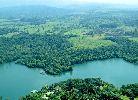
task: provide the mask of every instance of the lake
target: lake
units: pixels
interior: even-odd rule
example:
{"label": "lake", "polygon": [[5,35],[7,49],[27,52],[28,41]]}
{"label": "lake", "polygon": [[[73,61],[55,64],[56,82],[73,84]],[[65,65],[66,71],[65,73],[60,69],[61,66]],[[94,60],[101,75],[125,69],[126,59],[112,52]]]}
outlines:
{"label": "lake", "polygon": [[82,64],[74,65],[73,71],[71,72],[66,73],[60,76],[55,76],[45,75],[39,74],[43,71],[40,69],[30,69],[23,65],[21,65],[13,63],[9,63],[1,65],[0,66],[0,96],[2,96],[4,98],[9,97],[10,99],[11,100],[16,100],[21,96],[23,96],[29,93],[33,90],[40,90],[42,87],[43,86],[47,84],[49,85],[57,82],[66,80],[70,78],[86,78],[99,77],[103,80],[113,84],[118,87],[119,87],[124,84],[134,83],[138,83],[138,66],[133,64],[131,64],[121,59],[110,59],[108,60],[98,61],[94,61]]}

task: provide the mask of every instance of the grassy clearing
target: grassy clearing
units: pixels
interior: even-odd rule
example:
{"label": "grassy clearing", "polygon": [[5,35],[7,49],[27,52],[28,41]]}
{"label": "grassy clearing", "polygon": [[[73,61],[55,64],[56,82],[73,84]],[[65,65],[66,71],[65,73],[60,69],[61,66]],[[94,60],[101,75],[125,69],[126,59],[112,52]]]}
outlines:
{"label": "grassy clearing", "polygon": [[84,34],[89,30],[82,28],[78,29],[73,29],[64,33],[66,35],[70,34],[75,35],[83,35]]}
{"label": "grassy clearing", "polygon": [[26,25],[19,27],[19,30],[23,31],[30,34],[43,34],[47,33],[48,34],[52,33],[57,24],[56,22],[47,22],[49,23],[38,25]]}
{"label": "grassy clearing", "polygon": [[130,100],[129,97],[125,96],[122,95],[121,98],[123,100]]}
{"label": "grassy clearing", "polygon": [[136,38],[128,38],[131,40],[135,42],[138,42],[138,37],[134,37]]}
{"label": "grassy clearing", "polygon": [[115,44],[115,43],[109,40],[104,40],[104,36],[103,35],[99,36],[101,35],[96,35],[94,36],[86,36],[74,37],[69,39],[70,42],[73,43],[75,49],[92,49],[104,46],[110,46],[114,44]]}

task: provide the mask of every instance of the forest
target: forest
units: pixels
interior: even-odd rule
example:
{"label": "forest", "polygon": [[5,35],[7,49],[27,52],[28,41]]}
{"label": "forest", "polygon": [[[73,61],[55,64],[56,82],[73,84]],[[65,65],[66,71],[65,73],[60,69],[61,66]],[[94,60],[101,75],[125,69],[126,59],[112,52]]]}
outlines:
{"label": "forest", "polygon": [[[96,9],[85,10],[81,10],[75,9],[76,10],[49,7],[41,6],[42,7],[36,6],[26,6],[24,10],[22,7],[15,8],[15,7],[8,8],[4,8],[0,9],[0,64],[12,62],[23,65],[27,66],[29,68],[39,68],[44,70],[46,74],[53,75],[60,75],[64,73],[64,72],[73,71],[73,65],[78,64],[84,63],[90,61],[102,60],[116,58],[120,58],[128,62],[133,64],[138,65],[138,10],[134,9],[130,10],[124,9],[106,9],[104,8],[100,10]],[[49,92],[48,100],[108,100],[133,100],[138,97],[138,84],[131,84],[123,86],[119,89],[114,86],[99,79],[72,79],[49,86],[43,87],[41,91],[27,95],[20,100],[41,100],[44,95]]]}
{"label": "forest", "polygon": [[34,93],[32,93],[24,97],[21,97],[20,100],[46,100],[44,99],[51,100],[134,100],[138,95],[138,84],[134,84],[124,85],[119,89],[114,86],[113,85],[103,81],[101,79],[97,78],[89,78],[85,79],[70,79],[66,81],[54,84],[50,86],[44,86],[41,90]]}
{"label": "forest", "polygon": [[[48,74],[57,75],[61,74],[66,71],[72,71],[72,65],[82,63],[89,61],[97,60],[101,60],[113,58],[122,58],[127,61],[131,63],[138,64],[138,44],[137,40],[138,32],[137,15],[136,13],[132,14],[128,11],[124,11],[120,12],[120,10],[116,11],[100,11],[96,14],[93,10],[89,11],[85,14],[76,14],[68,13],[72,11],[70,11],[59,16],[61,9],[57,9],[57,13],[52,16],[48,14],[54,10],[50,8],[49,12],[44,12],[50,16],[43,15],[43,16],[39,14],[38,10],[34,11],[40,16],[34,16],[35,14],[31,16],[27,17],[24,16],[17,18],[19,16],[14,16],[6,15],[8,19],[3,19],[4,14],[2,13],[0,21],[0,63],[13,62],[13,61],[17,63],[25,65],[30,68],[41,68]],[[25,15],[32,11],[29,7],[26,7],[27,11],[21,12]],[[37,7],[32,7],[33,9],[37,9]],[[21,8],[17,10],[22,10]],[[135,10],[132,12],[136,12]],[[40,8],[43,9],[43,7]],[[129,20],[132,19],[134,20]]]}

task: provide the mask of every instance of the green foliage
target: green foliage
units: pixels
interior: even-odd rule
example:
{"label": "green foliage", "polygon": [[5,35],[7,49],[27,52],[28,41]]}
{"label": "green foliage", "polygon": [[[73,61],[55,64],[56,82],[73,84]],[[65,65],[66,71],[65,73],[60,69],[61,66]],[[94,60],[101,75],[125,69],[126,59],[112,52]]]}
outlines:
{"label": "green foliage", "polygon": [[[114,87],[114,86],[103,81],[98,78],[88,78],[83,80],[81,79],[70,79],[66,81],[54,84],[50,86],[48,86],[48,88],[43,87],[39,92],[32,94],[27,95],[27,96],[22,98],[21,100],[29,100],[27,99],[33,100],[37,100],[42,99],[42,98],[45,94],[48,99],[49,100],[94,100],[118,100],[122,99],[120,97],[121,95],[119,90]],[[49,92],[53,93],[49,95],[46,95],[48,92]],[[100,89],[103,88],[102,90]]]}
{"label": "green foliage", "polygon": [[66,35],[70,35],[68,34],[75,35],[82,35],[88,32],[88,29],[81,28],[79,29],[74,29],[64,33]]}
{"label": "green foliage", "polygon": [[138,42],[138,37],[134,37],[132,38],[128,38],[134,42]]}
{"label": "green foliage", "polygon": [[117,47],[119,51],[118,53],[117,51],[118,56],[122,58],[127,61],[132,63],[132,62],[136,64],[138,64],[138,51],[137,53],[138,49],[138,43],[136,42],[134,42],[128,39],[129,38],[121,37],[108,37],[107,39],[111,40],[112,41],[117,43]]}
{"label": "green foliage", "polygon": [[46,35],[41,36],[37,35],[34,35],[24,34],[22,35],[17,35],[11,38],[6,38],[4,37],[0,39],[1,44],[0,45],[1,50],[0,54],[1,58],[0,63],[10,62],[11,61],[15,61],[18,63],[23,64],[29,67],[34,68],[42,68],[48,73],[53,74],[57,74],[64,71],[69,70],[71,70],[70,64],[65,53],[66,49],[70,47],[70,42],[69,44],[66,40],[66,37],[62,36]]}
{"label": "green foliage", "polygon": [[77,50],[80,49],[94,49],[99,47],[110,46],[114,45],[116,43],[111,42],[113,41],[107,40],[103,40],[104,37],[102,35],[98,36],[85,36],[73,37],[68,40],[73,44],[75,50],[76,48]]}
{"label": "green foliage", "polygon": [[[103,37],[95,36],[94,37],[88,36],[76,37],[60,35],[53,35],[55,34],[47,35],[43,35],[27,34],[23,33],[21,34],[17,34],[12,36],[12,38],[8,37],[1,37],[0,40],[0,63],[3,63],[15,61],[17,63],[19,63],[27,66],[31,68],[41,68],[47,73],[56,75],[66,71],[71,71],[72,69],[72,65],[77,64],[83,63],[84,62],[96,60],[100,60],[114,58],[122,58],[127,61],[137,64],[138,59],[137,56],[137,51],[138,47],[136,42],[129,41],[128,39],[118,38],[107,38],[107,40],[103,40]],[[79,45],[79,49],[74,46],[75,43],[77,47]]]}
{"label": "green foliage", "polygon": [[120,90],[121,90],[122,94],[127,96],[131,98],[132,99],[137,98],[138,96],[138,83],[134,84],[129,84],[125,86],[125,85],[122,86]]}
{"label": "green foliage", "polygon": [[[9,11],[5,10],[10,13],[3,12],[5,11],[1,9],[0,30],[0,63],[10,62],[14,61],[32,68],[40,68],[44,69],[46,73],[53,74],[60,74],[65,71],[69,71],[72,70],[72,65],[95,60],[100,60],[114,58],[122,58],[127,61],[133,63],[138,64],[138,55],[137,50],[138,52],[137,33],[137,28],[138,26],[137,21],[138,15],[135,10],[129,11],[128,10],[122,11],[107,10],[101,11],[97,10],[84,12],[85,11],[77,11],[77,15],[74,11],[67,13],[64,12],[68,10],[59,11],[62,9],[54,9],[48,7],[49,11],[45,11],[42,15],[38,8],[45,9],[42,7],[36,7],[32,6],[32,8],[26,6],[25,12],[21,7],[18,11],[23,10],[22,12],[11,12],[16,14],[12,16]],[[35,8],[35,13],[31,11]],[[29,16],[25,16],[29,13]],[[22,17],[21,15],[17,13],[21,13]]]}
{"label": "green foliage", "polygon": [[37,92],[32,94],[32,93],[22,98],[21,100],[41,100],[44,95],[46,96],[48,100],[94,100],[92,99],[97,100],[134,100],[134,98],[137,99],[138,95],[138,84],[123,85],[120,89],[118,89],[111,84],[105,82],[98,78],[88,78],[84,79],[70,79],[66,81],[61,82],[48,86],[42,88],[41,91]]}
{"label": "green foliage", "polygon": [[[9,10],[5,9],[0,10],[0,63],[14,62],[25,65],[31,68],[41,68],[48,74],[57,75],[67,71],[71,71],[74,64],[78,64],[89,61],[98,60],[108,59],[113,58],[121,58],[131,63],[138,64],[138,44],[137,40],[138,32],[138,14],[137,10],[112,10],[107,9],[101,10],[75,11],[71,11],[63,9],[52,8],[46,7],[47,9],[37,6],[31,6],[31,8],[27,6],[28,7],[22,8],[13,8]],[[43,87],[43,89],[37,93],[32,93],[24,98],[22,100],[42,100],[47,97],[50,100],[113,100],[128,99],[128,97],[131,99],[138,98],[137,84],[135,84],[124,86],[119,90],[113,86],[99,79],[87,79],[83,80],[76,79],[74,80],[70,80],[52,85],[53,86]],[[49,91],[54,93],[47,96],[47,94]]]}

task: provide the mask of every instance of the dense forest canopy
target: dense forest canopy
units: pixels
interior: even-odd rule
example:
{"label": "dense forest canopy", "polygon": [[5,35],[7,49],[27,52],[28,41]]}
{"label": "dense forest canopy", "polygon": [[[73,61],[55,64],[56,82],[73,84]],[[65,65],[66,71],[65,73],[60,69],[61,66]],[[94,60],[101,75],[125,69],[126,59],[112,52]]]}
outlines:
{"label": "dense forest canopy", "polygon": [[42,88],[41,91],[36,91],[38,92],[32,93],[30,94],[25,97],[22,97],[21,100],[46,100],[44,99],[51,100],[134,100],[138,95],[138,84],[134,84],[124,85],[119,89],[113,86],[113,85],[103,81],[98,78],[88,78],[86,79],[70,79],[66,81],[54,84],[50,86],[47,86],[47,85]]}

